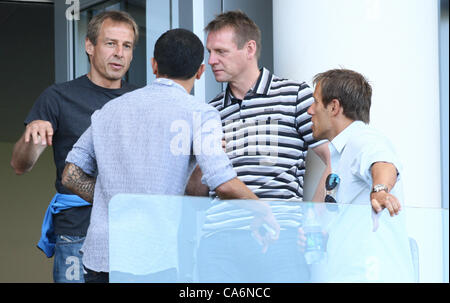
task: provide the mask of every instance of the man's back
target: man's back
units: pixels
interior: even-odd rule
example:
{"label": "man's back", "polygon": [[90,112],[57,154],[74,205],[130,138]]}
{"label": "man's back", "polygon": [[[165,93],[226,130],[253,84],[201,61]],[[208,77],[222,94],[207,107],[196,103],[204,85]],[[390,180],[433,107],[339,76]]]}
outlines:
{"label": "man's back", "polygon": [[[215,117],[217,114],[214,109],[196,100],[185,91],[181,86],[170,80],[164,79],[158,79],[152,84],[113,101],[92,117],[92,132],[94,140],[94,146],[98,169],[102,174],[97,178],[108,191],[108,195],[131,189],[135,192],[166,194],[183,194],[187,175],[193,170],[194,160],[191,152],[194,123],[197,113],[201,119],[199,123],[205,119]],[[94,200],[99,199],[94,195]]]}
{"label": "man's back", "polygon": [[[94,174],[98,171],[94,193],[93,209],[88,233],[83,249],[84,256],[83,263],[89,268],[101,271],[108,271],[108,238],[103,236],[108,234],[108,204],[113,196],[120,193],[132,193],[174,195],[182,195],[189,177],[200,155],[193,155],[193,142],[196,135],[203,137],[211,130],[217,138],[217,146],[220,150],[220,134],[213,132],[221,129],[219,116],[216,110],[210,106],[195,100],[182,86],[171,80],[161,78],[144,88],[136,90],[110,102],[92,116],[92,125],[75,145],[66,162],[78,161],[86,173]],[[215,159],[211,157],[202,163],[210,163]],[[214,166],[219,166],[220,160]]]}

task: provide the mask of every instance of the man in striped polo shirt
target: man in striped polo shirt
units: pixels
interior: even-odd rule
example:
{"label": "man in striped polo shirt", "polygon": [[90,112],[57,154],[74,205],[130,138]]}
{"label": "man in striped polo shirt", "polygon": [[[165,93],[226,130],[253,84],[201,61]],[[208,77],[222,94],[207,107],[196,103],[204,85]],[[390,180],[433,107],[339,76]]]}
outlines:
{"label": "man in striped polo shirt", "polygon": [[[224,147],[239,178],[261,199],[276,200],[271,203],[273,212],[281,227],[280,238],[269,246],[264,242],[262,247],[251,237],[250,226],[251,214],[228,203],[215,199],[206,213],[205,223],[203,227],[204,235],[200,244],[198,258],[200,282],[298,282],[307,281],[309,274],[302,254],[296,245],[298,230],[301,226],[302,212],[300,204],[281,200],[293,200],[302,201],[306,153],[310,147],[329,165],[329,152],[326,141],[317,142],[313,139],[311,127],[311,117],[307,112],[308,108],[313,102],[312,91],[307,84],[285,79],[274,75],[267,68],[258,69],[258,62],[261,46],[261,33],[256,24],[241,11],[230,11],[217,16],[205,29],[208,34],[206,46],[210,55],[209,62],[217,82],[228,82],[226,90],[210,102],[220,113],[225,136]],[[188,194],[205,194],[208,190],[199,182],[200,171],[198,167],[193,174],[187,189]],[[329,170],[327,167],[313,200],[323,201],[325,185],[324,180]]]}

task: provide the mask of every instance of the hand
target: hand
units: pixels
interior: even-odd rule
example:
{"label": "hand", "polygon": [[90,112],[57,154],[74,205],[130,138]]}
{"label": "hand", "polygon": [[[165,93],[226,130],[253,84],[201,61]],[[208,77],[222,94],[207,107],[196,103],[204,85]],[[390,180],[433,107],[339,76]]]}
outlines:
{"label": "hand", "polygon": [[398,213],[401,209],[401,205],[398,199],[394,196],[384,191],[379,191],[381,192],[372,193],[370,194],[371,202],[373,210],[377,213],[381,212],[384,208],[387,208],[392,218],[394,215],[398,215]]}
{"label": "hand", "polygon": [[263,246],[262,253],[266,252],[270,244],[275,241],[279,239],[280,227],[274,216],[270,210],[270,213],[264,216],[255,216],[255,217],[250,227],[252,234],[259,243]]}
{"label": "hand", "polygon": [[45,145],[52,146],[52,139],[54,131],[50,122],[42,120],[34,120],[26,126],[26,131],[25,129],[24,137],[25,143],[29,143],[32,138],[34,144],[36,145],[40,143],[44,146]]}

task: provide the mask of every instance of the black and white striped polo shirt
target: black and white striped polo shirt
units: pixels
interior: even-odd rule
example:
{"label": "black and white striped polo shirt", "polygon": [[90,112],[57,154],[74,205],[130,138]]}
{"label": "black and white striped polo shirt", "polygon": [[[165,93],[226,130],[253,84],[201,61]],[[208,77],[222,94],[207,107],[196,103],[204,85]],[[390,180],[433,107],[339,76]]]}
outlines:
{"label": "black and white striped polo shirt", "polygon": [[[261,199],[279,200],[302,199],[303,195],[303,179],[305,172],[305,162],[307,149],[321,144],[313,139],[311,127],[311,117],[306,111],[313,102],[312,91],[308,84],[281,78],[270,73],[267,69],[263,68],[253,89],[248,92],[242,101],[233,97],[229,87],[210,102],[220,113],[226,142],[226,151],[239,178]],[[236,209],[230,204],[215,200],[212,207],[208,210],[204,228],[211,231],[220,228],[243,228],[245,224],[251,217],[250,213],[243,210]],[[287,225],[298,226],[301,213],[297,203],[271,202],[273,212],[278,219],[286,220]]]}

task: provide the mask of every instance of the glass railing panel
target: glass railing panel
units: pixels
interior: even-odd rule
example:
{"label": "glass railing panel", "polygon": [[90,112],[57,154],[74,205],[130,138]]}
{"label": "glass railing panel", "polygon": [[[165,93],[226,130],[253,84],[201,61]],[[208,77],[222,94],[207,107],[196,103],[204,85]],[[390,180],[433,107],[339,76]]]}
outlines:
{"label": "glass railing panel", "polygon": [[[258,222],[249,210],[243,209],[233,200],[219,206],[224,210],[213,214],[209,208],[212,199],[186,196],[117,195],[109,203],[109,230],[110,282],[218,282],[324,282],[439,282],[448,282],[448,210],[423,208],[404,208],[398,215],[391,218],[386,210],[375,216],[369,205],[352,205],[283,201],[268,201],[274,211],[275,217],[281,227],[279,239],[271,243],[265,253],[256,238],[250,236],[255,229],[249,229],[250,223]],[[225,240],[226,246],[233,256],[223,255],[226,262],[238,262],[240,274],[241,280],[228,273],[222,277],[220,268],[227,265],[217,257],[215,263],[205,265],[204,250],[220,254],[219,246],[224,245]],[[298,267],[298,279],[283,281],[284,277],[268,276],[261,274],[261,268],[272,268],[275,274],[282,264],[291,264]],[[271,258],[271,250],[280,249],[291,252],[282,260]],[[243,228],[236,233],[227,229],[236,225]],[[215,242],[204,240],[212,235],[219,240]],[[206,266],[208,274],[199,274],[200,269]],[[261,201],[247,201],[247,208]],[[261,234],[271,230],[260,226]],[[298,242],[303,235],[307,239]]]}

